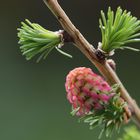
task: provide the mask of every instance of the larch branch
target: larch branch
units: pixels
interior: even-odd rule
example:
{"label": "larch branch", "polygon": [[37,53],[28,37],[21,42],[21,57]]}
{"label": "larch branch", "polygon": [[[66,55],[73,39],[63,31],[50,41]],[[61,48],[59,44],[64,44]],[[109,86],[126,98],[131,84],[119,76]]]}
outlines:
{"label": "larch branch", "polygon": [[45,3],[55,16],[62,26],[67,33],[72,37],[74,41],[74,45],[79,49],[80,49],[83,54],[93,63],[100,72],[106,79],[110,84],[111,85],[115,84],[119,84],[120,86],[121,97],[127,102],[131,109],[134,115],[134,117],[137,122],[136,124],[140,126],[140,110],[138,106],[134,100],[131,97],[121,82],[116,73],[110,66],[107,62],[107,60],[103,61],[101,61],[97,58],[95,53],[96,49],[87,41],[79,31],[73,24],[64,11],[59,4],[57,0],[44,0]]}

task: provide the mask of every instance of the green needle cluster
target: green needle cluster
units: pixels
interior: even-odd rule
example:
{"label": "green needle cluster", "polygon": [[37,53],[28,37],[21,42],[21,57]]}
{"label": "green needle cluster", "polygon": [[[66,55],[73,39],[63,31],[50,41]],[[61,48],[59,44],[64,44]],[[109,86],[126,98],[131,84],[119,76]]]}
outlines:
{"label": "green needle cluster", "polygon": [[[99,139],[101,138],[104,133],[106,136],[107,137],[111,137],[113,132],[113,130],[120,131],[120,128],[124,122],[124,120],[123,116],[125,111],[124,110],[124,106],[128,105],[125,103],[127,102],[121,103],[120,102],[120,94],[116,94],[109,102],[110,103],[104,104],[104,108],[100,110],[94,110],[94,109],[89,113],[79,119],[80,123],[82,121],[85,123],[89,124],[91,130],[92,129],[97,127],[101,127],[101,131],[99,135]],[[71,113],[73,115],[75,115],[77,112],[79,108],[78,107],[75,111],[74,108]]]}
{"label": "green needle cluster", "polygon": [[62,35],[58,32],[53,32],[45,29],[41,26],[40,25],[35,23],[31,23],[30,21],[26,19],[25,22],[26,23],[22,22],[20,23],[22,24],[21,28],[18,29],[19,32],[18,33],[20,47],[22,54],[25,55],[26,59],[29,60],[35,56],[35,55],[39,55],[39,57],[37,60],[38,63],[41,59],[45,59],[51,51],[55,48],[61,53],[65,55],[69,56],[61,50],[58,48],[61,47],[63,44],[63,39]]}
{"label": "green needle cluster", "polygon": [[140,42],[140,20],[139,20],[131,15],[131,12],[127,12],[125,9],[124,11],[119,7],[117,8],[116,13],[113,12],[109,6],[108,11],[106,16],[102,10],[101,13],[101,19],[99,19],[99,22],[102,35],[102,45],[100,49],[101,49],[105,52],[109,54],[110,52],[115,50],[116,49],[125,49],[123,48],[131,49],[137,51],[139,50],[137,49],[132,48],[128,46],[127,45],[127,44],[135,42]]}

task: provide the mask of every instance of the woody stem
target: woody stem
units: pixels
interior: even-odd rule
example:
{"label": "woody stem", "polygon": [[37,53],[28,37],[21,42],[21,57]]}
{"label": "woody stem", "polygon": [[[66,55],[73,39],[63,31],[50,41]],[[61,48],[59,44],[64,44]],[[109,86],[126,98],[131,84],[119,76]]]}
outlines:
{"label": "woody stem", "polygon": [[57,0],[44,0],[45,3],[55,16],[60,23],[64,29],[70,36],[73,40],[74,45],[95,65],[100,72],[106,79],[109,83],[111,85],[115,84],[119,84],[120,85],[120,89],[121,97],[127,102],[131,109],[134,115],[132,116],[136,119],[135,120],[134,122],[138,121],[137,122],[136,124],[140,126],[140,110],[138,106],[134,100],[131,97],[127,91],[118,77],[116,73],[110,66],[107,62],[107,60],[101,61],[97,58],[96,54],[96,50],[83,36],[79,31],[73,24],[64,11],[59,4]]}

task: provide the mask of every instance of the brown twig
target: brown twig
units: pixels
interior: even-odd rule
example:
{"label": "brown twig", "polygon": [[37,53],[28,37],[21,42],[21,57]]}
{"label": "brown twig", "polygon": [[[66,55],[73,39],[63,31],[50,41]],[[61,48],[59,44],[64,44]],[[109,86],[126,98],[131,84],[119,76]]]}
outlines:
{"label": "brown twig", "polygon": [[89,43],[83,36],[76,27],[75,27],[66,14],[57,1],[58,0],[44,0],[45,3],[52,12],[56,17],[66,32],[73,38],[75,46],[80,49],[83,54],[95,65],[100,72],[112,86],[114,84],[119,84],[120,86],[121,97],[128,103],[132,111],[137,122],[138,122],[137,125],[139,124],[140,126],[140,110],[136,103],[131,97],[128,93],[127,91],[119,79],[117,75],[113,69],[110,66],[107,62],[106,60],[102,61],[101,61],[97,58],[95,53],[96,51],[96,49],[90,44]]}

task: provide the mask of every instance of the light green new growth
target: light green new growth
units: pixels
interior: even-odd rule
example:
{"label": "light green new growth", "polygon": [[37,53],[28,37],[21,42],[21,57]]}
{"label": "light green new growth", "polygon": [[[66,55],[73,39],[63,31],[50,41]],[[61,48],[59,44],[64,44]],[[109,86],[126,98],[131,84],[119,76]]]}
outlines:
{"label": "light green new growth", "polygon": [[101,11],[101,19],[99,19],[99,22],[102,35],[102,44],[101,48],[104,52],[109,53],[112,51],[114,51],[116,49],[123,49],[125,48],[137,51],[140,51],[137,49],[135,49],[127,46],[128,43],[139,42],[140,42],[140,20],[137,20],[137,18],[132,16],[131,13],[132,12],[123,11],[119,6],[117,9],[116,13],[113,12],[109,6],[108,10],[107,15],[106,17],[103,11]]}
{"label": "light green new growth", "polygon": [[130,126],[132,127],[129,127],[125,129],[125,133],[122,138],[117,139],[120,140],[140,140],[140,133],[135,126]]}
{"label": "light green new growth", "polygon": [[[124,115],[123,117],[125,111],[124,110],[124,106],[126,106],[126,102],[122,102],[121,104],[119,100],[120,98],[120,94],[116,94],[108,103],[102,103],[103,106],[104,104],[104,109],[98,110],[94,110],[94,109],[90,112],[84,116],[82,116],[79,120],[79,122],[83,121],[84,123],[88,123],[90,127],[90,129],[93,129],[97,127],[101,127],[102,130],[101,130],[98,138],[100,139],[104,133],[106,136],[107,137],[111,137],[113,132],[113,130],[115,130],[119,132],[122,125],[124,121]],[[71,113],[73,116],[78,112],[79,108],[75,109],[72,108],[72,112]]]}
{"label": "light green new growth", "polygon": [[18,29],[19,44],[21,45],[20,48],[23,55],[25,55],[27,60],[29,60],[35,56],[36,55],[40,54],[39,58],[37,60],[38,63],[41,59],[45,59],[51,51],[55,48],[61,53],[67,56],[72,57],[68,54],[67,54],[58,48],[60,45],[60,48],[63,44],[63,42],[62,35],[58,32],[53,32],[45,29],[41,26],[40,25],[35,23],[31,23],[30,21],[26,19],[25,21],[27,22],[23,23],[25,22],[21,22],[22,26],[20,29]]}

